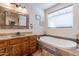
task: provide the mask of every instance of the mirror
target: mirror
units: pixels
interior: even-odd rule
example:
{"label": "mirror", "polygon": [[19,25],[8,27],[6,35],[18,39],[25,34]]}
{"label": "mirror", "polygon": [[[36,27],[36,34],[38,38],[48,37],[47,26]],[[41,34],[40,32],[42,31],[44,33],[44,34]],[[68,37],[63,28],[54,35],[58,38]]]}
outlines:
{"label": "mirror", "polygon": [[28,30],[29,26],[29,15],[24,16],[26,15],[22,15],[10,12],[5,11],[1,11],[3,12],[0,12],[0,28],[3,29],[26,29],[27,28]]}

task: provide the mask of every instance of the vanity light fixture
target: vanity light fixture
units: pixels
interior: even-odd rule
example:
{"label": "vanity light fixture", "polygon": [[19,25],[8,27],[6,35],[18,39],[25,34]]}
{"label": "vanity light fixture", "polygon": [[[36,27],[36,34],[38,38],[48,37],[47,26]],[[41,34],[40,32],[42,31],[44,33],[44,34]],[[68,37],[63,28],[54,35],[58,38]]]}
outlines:
{"label": "vanity light fixture", "polygon": [[22,9],[21,5],[17,5],[16,3],[16,8],[18,9]]}
{"label": "vanity light fixture", "polygon": [[22,9],[21,5],[18,5],[17,9],[18,7],[18,9]]}
{"label": "vanity light fixture", "polygon": [[17,5],[18,10],[24,14],[28,14],[27,10],[25,6]]}
{"label": "vanity light fixture", "polygon": [[20,11],[25,11],[25,9],[26,11],[25,6],[23,7],[20,5],[16,5],[17,9]]}
{"label": "vanity light fixture", "polygon": [[5,11],[9,11],[19,14],[23,15],[27,15],[28,13],[26,8],[24,7],[26,6],[23,6],[19,4],[19,5],[15,3],[1,3],[0,6],[3,8],[5,8]]}

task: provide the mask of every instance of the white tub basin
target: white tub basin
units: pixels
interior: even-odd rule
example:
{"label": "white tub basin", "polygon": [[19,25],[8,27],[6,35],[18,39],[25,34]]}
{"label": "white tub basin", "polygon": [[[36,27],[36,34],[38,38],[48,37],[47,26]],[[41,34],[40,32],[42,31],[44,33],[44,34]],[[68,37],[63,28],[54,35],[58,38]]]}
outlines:
{"label": "white tub basin", "polygon": [[42,42],[44,42],[50,45],[60,48],[68,48],[66,49],[75,48],[77,47],[77,43],[73,41],[62,39],[55,38],[47,36],[42,36],[44,37],[41,37],[39,41]]}

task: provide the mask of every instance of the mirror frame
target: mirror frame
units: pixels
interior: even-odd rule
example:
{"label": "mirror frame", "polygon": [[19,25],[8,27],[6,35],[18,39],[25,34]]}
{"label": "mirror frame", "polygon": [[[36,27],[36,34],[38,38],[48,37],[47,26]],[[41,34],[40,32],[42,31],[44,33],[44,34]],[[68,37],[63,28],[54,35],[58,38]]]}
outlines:
{"label": "mirror frame", "polygon": [[[2,11],[4,12],[0,12],[0,13],[4,13],[4,21],[3,19],[4,23],[4,25],[3,23],[0,27],[0,29],[29,29],[29,15],[26,15],[26,26],[21,26],[17,25],[13,26],[6,25],[6,12],[9,12],[7,11]],[[11,13],[12,13],[12,12],[11,11]],[[15,14],[16,14],[16,13],[15,12]],[[18,15],[19,15],[19,14],[18,13]],[[21,14],[20,13],[20,15],[21,15]],[[24,16],[25,16],[25,15],[24,14]],[[18,21],[19,23],[19,20]]]}

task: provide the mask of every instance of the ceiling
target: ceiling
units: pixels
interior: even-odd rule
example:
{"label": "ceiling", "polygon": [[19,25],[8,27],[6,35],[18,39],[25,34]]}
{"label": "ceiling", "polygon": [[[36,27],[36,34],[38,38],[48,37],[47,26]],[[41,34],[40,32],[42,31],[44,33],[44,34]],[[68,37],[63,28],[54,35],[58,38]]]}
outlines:
{"label": "ceiling", "polygon": [[[57,3],[21,3],[21,5],[26,6],[27,5],[32,7],[36,7],[40,8],[44,10],[51,7],[52,6],[53,6]],[[19,2],[19,4],[20,4],[20,3]]]}

